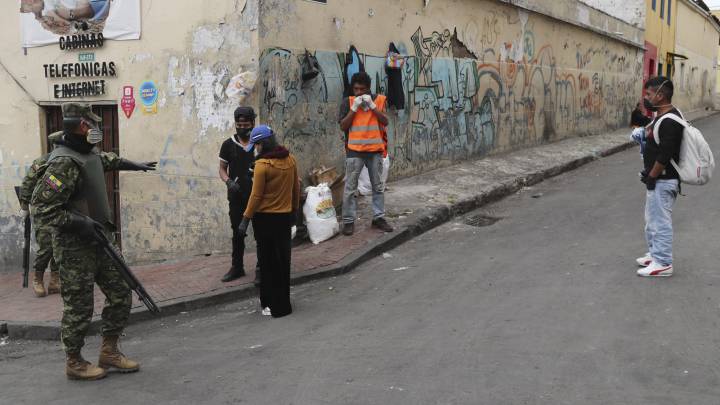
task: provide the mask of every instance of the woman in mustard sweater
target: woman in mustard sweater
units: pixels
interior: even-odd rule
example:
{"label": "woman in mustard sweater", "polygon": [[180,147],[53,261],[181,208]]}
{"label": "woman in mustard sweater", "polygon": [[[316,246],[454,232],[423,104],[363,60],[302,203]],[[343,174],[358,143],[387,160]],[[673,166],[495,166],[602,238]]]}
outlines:
{"label": "woman in mustard sweater", "polygon": [[300,186],[295,159],[286,148],[278,144],[272,129],[264,124],[252,129],[249,148],[254,148],[256,158],[251,195],[239,229],[241,235],[245,235],[250,220],[252,220],[257,247],[258,261],[262,275],[260,285],[260,300],[263,315],[270,315],[280,317],[290,314],[292,310],[290,298],[291,230],[300,201]]}

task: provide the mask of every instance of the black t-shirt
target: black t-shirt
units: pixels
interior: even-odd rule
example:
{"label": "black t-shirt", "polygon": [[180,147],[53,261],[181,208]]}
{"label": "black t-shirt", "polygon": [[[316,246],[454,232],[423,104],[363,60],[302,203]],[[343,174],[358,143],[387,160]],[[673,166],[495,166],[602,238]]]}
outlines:
{"label": "black t-shirt", "polygon": [[229,177],[237,182],[240,186],[243,192],[249,193],[252,188],[252,174],[251,169],[254,163],[254,155],[252,151],[248,152],[236,141],[234,135],[223,142],[220,150],[219,157],[220,161],[227,163]]}
{"label": "black t-shirt", "polygon": [[[657,178],[662,179],[680,179],[679,174],[669,161],[673,160],[679,164],[679,157],[684,128],[681,124],[669,118],[662,121],[658,128],[658,134],[654,134],[654,125],[661,116],[658,116],[647,128],[646,133],[647,141],[643,157],[645,169],[649,172],[656,161],[664,165],[666,170]],[[682,117],[680,113],[677,109],[673,108],[669,113]],[[653,137],[658,136],[660,141],[659,146]]]}
{"label": "black t-shirt", "polygon": [[[360,152],[351,150],[347,148],[347,146],[349,131],[345,131],[345,137],[346,157],[351,158],[359,158],[368,157],[382,152]],[[344,96],[342,103],[340,104],[339,111],[338,123],[340,123],[347,115],[350,111],[349,98]],[[378,96],[374,94],[371,94],[372,99],[375,100]]]}

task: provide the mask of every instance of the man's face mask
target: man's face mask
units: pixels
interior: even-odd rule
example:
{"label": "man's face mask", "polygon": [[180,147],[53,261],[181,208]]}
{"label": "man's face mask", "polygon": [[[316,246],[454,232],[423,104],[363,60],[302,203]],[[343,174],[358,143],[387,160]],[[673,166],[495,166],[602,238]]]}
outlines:
{"label": "man's face mask", "polygon": [[643,104],[646,110],[653,112],[658,111],[659,108],[665,106],[656,105],[650,100],[652,100],[656,99],[659,94],[660,91],[667,81],[666,81],[661,84],[661,86],[657,88],[652,96],[646,97],[643,100]]}
{"label": "man's face mask", "polygon": [[236,135],[241,139],[245,141],[247,141],[253,128],[253,123],[248,121],[240,121],[236,123]]}
{"label": "man's face mask", "polygon": [[103,133],[100,129],[97,123],[93,122],[94,121],[83,120],[84,127],[87,128],[85,132],[86,142],[92,145],[94,145],[102,142],[103,138]]}

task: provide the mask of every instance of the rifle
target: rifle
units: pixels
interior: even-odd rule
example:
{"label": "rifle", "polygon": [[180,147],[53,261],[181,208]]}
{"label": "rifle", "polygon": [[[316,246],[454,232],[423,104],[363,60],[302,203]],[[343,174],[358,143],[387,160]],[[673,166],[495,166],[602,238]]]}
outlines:
{"label": "rifle", "polygon": [[[31,221],[29,213],[25,215],[23,222],[24,224],[24,230],[23,234],[24,238],[23,253],[23,259],[22,263],[23,273],[22,288],[28,288],[30,261],[30,251],[31,229]],[[17,186],[14,188],[19,202],[21,199],[20,195],[21,193],[21,188]],[[20,203],[22,207],[22,202],[20,202]]]}
{"label": "rifle", "polygon": [[117,251],[114,246],[109,240],[103,231],[101,224],[96,224],[94,230],[94,238],[100,245],[103,250],[116,266],[120,274],[130,288],[136,293],[139,298],[152,313],[158,313],[161,311],[139,281],[134,275],[122,257]]}

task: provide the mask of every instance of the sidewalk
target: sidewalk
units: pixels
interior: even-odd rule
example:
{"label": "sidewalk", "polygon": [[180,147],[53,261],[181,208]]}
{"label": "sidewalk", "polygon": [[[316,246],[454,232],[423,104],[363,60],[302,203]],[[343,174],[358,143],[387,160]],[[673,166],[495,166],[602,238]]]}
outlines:
{"label": "sidewalk", "polygon": [[[296,284],[349,271],[363,262],[449,220],[454,216],[463,214],[551,177],[573,169],[592,161],[632,146],[628,141],[629,131],[624,129],[610,134],[567,139],[559,142],[459,164],[388,184],[386,196],[386,209],[389,220],[397,229],[388,235],[369,228],[370,212],[366,202],[361,203],[360,218],[356,223],[356,233],[351,237],[339,236],[318,245],[307,243],[294,248],[292,262],[292,283]],[[230,256],[211,256],[192,259],[175,263],[134,267],[134,272],[161,308],[164,316],[195,308],[250,297],[257,293],[252,284],[253,272],[235,282],[223,283],[218,281],[230,266]],[[15,338],[42,339],[58,339],[62,305],[59,295],[40,298],[33,297],[31,289],[21,289],[21,273],[0,275],[0,333],[8,333]],[[134,297],[131,322],[153,318]],[[100,292],[96,292],[95,329],[104,298]],[[255,254],[247,254],[245,261],[247,269],[254,269]]]}

